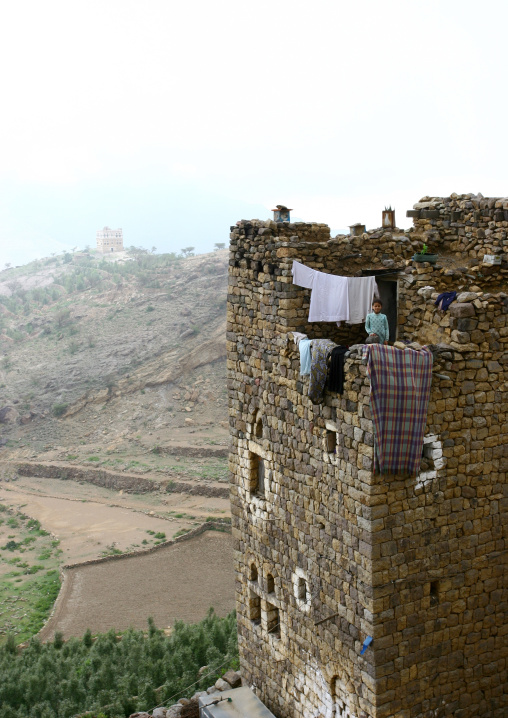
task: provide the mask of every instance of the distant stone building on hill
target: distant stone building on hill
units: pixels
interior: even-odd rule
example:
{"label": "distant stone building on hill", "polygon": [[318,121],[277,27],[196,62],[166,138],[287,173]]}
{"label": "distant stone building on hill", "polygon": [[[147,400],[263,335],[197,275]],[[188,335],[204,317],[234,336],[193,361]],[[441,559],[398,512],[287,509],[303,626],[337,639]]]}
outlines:
{"label": "distant stone building on hill", "polygon": [[[231,452],[231,500],[237,583],[238,635],[242,676],[277,718],[504,718],[508,715],[507,641],[508,559],[508,293],[508,199],[456,194],[446,198],[426,197],[407,213],[415,222],[410,231],[387,227],[366,232],[364,227],[333,239],[326,224],[242,220],[231,228],[227,330],[227,356]],[[378,474],[374,464],[376,440],[371,385],[360,347],[352,350],[344,363],[344,393],[326,390],[321,405],[309,398],[309,376],[300,376],[299,333],[351,347],[365,342],[364,324],[308,323],[310,291],[292,283],[293,259],[312,269],[345,277],[375,276],[395,349],[420,352],[419,345],[428,344],[435,359],[418,475]],[[445,311],[434,305],[440,293],[456,291],[458,296]],[[424,244],[439,256],[433,265],[418,253]]]}
{"label": "distant stone building on hill", "polygon": [[96,237],[97,251],[104,253],[111,252],[123,251],[123,233],[121,228],[115,229],[106,226],[101,230],[97,230]]}

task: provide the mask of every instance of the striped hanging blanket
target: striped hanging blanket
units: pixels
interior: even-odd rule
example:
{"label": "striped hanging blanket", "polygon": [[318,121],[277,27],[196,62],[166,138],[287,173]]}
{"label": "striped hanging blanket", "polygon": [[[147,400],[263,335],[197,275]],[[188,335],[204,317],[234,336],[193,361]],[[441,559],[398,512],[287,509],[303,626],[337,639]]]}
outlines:
{"label": "striped hanging blanket", "polygon": [[374,424],[374,443],[375,473],[383,473],[413,475],[419,471],[430,395],[433,357],[431,352],[424,347],[421,351],[409,349],[404,350],[378,344],[367,345],[365,350],[368,354],[368,373],[371,385],[371,393],[370,397]]}

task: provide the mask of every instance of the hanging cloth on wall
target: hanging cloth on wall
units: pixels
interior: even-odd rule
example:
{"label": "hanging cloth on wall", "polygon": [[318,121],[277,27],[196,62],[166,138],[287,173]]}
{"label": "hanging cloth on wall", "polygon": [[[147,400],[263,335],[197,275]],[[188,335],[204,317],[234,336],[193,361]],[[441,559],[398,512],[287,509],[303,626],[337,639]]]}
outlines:
{"label": "hanging cloth on wall", "polygon": [[434,304],[439,307],[442,311],[446,311],[449,307],[452,302],[456,300],[457,294],[456,290],[450,292],[446,292],[439,294]]}
{"label": "hanging cloth on wall", "polygon": [[305,288],[312,289],[315,274],[317,274],[317,270],[312,269],[295,260],[293,260],[292,270],[293,284]]}
{"label": "hanging cloth on wall", "polygon": [[348,287],[349,310],[350,314],[348,322],[351,324],[363,323],[368,313],[371,312],[374,296],[378,294],[376,280],[374,276],[367,277],[347,277]]}
{"label": "hanging cloth on wall", "polygon": [[317,404],[323,402],[324,391],[328,373],[328,367],[327,363],[328,357],[335,346],[335,343],[328,339],[316,339],[312,341],[311,363],[308,395],[313,404]]}
{"label": "hanging cloth on wall", "polygon": [[310,322],[346,321],[351,324],[362,323],[371,310],[372,302],[377,290],[375,277],[345,277],[326,273],[312,269],[293,259],[292,272],[293,284],[312,290],[310,303],[309,318]]}
{"label": "hanging cloth on wall", "polygon": [[300,373],[302,376],[310,374],[311,364],[311,352],[312,340],[307,338],[300,340],[299,344],[300,360]]}
{"label": "hanging cloth on wall", "polygon": [[403,350],[379,344],[366,345],[364,350],[368,355],[367,367],[371,385],[370,401],[372,410],[374,430],[374,443],[375,473],[413,475],[417,473],[420,466],[431,386],[431,377],[433,358],[432,353],[425,347],[419,351],[408,349]]}
{"label": "hanging cloth on wall", "polygon": [[309,314],[309,322],[328,322],[345,320],[349,318],[349,306],[347,278],[320,272],[316,272],[313,282]]}
{"label": "hanging cloth on wall", "polygon": [[341,394],[343,393],[344,381],[344,356],[348,349],[346,346],[339,345],[333,348],[331,354],[328,381],[328,390]]}

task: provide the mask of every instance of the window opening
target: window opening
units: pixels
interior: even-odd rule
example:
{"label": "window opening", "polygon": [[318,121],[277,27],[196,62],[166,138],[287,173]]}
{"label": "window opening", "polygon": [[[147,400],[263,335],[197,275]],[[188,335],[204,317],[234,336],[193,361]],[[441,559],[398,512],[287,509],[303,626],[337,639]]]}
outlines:
{"label": "window opening", "polygon": [[251,470],[250,487],[251,493],[260,496],[265,496],[265,467],[264,460],[257,455],[252,453],[251,456]]}
{"label": "window opening", "polygon": [[435,469],[434,456],[433,458],[434,448],[432,443],[425,443],[425,439],[422,449],[422,457],[420,465],[420,472],[425,471],[434,471]]}
{"label": "window opening", "polygon": [[260,416],[255,423],[254,434],[255,438],[262,438],[262,431],[263,429],[262,420]]}
{"label": "window opening", "polygon": [[249,617],[251,621],[255,624],[259,624],[261,620],[261,602],[260,598],[254,591],[250,590],[249,595],[249,607],[248,605],[249,613]]}
{"label": "window opening", "polygon": [[293,592],[296,599],[297,607],[304,613],[309,614],[311,610],[311,594],[309,586],[310,586],[308,577],[302,569],[297,568],[292,578],[293,588]]}
{"label": "window opening", "polygon": [[257,581],[258,579],[258,573],[256,565],[253,563],[251,563],[249,573],[249,580],[253,581]]}
{"label": "window opening", "polygon": [[280,638],[280,613],[278,608],[267,601],[266,605],[267,621],[267,629],[268,633],[269,633],[277,638]]}
{"label": "window opening", "polygon": [[270,593],[274,592],[274,578],[272,574],[268,574],[266,579],[267,583],[267,592]]}
{"label": "window opening", "polygon": [[439,581],[432,581],[430,584],[430,605],[433,606],[437,605],[439,601]]}
{"label": "window opening", "polygon": [[337,444],[337,436],[335,431],[327,430],[326,432],[326,436],[325,440],[326,444],[326,451],[329,453],[335,453]]}
{"label": "window opening", "polygon": [[307,581],[303,578],[298,576],[296,587],[297,596],[296,597],[302,601],[307,602],[308,598]]}

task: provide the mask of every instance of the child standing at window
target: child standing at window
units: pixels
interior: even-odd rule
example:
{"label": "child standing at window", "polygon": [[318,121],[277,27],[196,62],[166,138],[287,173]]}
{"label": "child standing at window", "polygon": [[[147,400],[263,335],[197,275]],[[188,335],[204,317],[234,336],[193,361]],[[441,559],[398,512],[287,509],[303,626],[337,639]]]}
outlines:
{"label": "child standing at window", "polygon": [[365,329],[369,335],[366,340],[366,343],[376,343],[387,344],[389,337],[389,327],[386,315],[381,313],[382,307],[382,301],[376,298],[373,302],[372,306],[373,312],[367,314],[365,325]]}

